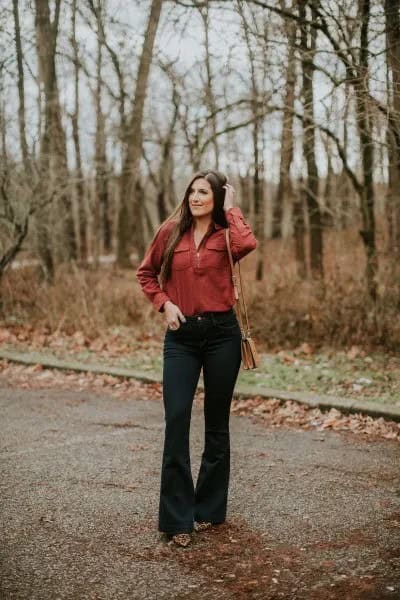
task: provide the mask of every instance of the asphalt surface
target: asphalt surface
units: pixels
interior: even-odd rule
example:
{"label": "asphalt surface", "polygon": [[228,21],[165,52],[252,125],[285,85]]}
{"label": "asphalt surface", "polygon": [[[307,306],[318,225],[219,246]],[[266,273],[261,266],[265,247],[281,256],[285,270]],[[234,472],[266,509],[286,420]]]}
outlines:
{"label": "asphalt surface", "polygon": [[[371,441],[348,434],[314,430],[268,429],[246,417],[231,416],[231,478],[227,523],[210,531],[195,535],[191,548],[181,549],[167,543],[156,529],[164,420],[162,402],[134,398],[126,400],[103,394],[53,389],[24,390],[13,387],[0,377],[1,439],[1,572],[0,599],[123,599],[244,598],[308,600],[400,598],[400,445],[391,441]],[[191,431],[192,469],[194,479],[199,469],[204,432],[201,406],[194,405]]]}

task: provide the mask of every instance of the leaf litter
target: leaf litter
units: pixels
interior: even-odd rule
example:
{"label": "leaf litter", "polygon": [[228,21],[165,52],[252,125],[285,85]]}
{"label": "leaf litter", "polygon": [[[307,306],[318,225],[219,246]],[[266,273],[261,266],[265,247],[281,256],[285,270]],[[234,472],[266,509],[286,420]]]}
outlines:
{"label": "leaf litter", "polygon": [[[256,371],[240,371],[238,383],[284,391],[301,391],[367,400],[379,403],[383,402],[400,405],[400,359],[397,354],[385,352],[369,352],[365,349],[354,345],[346,350],[336,350],[331,348],[319,349],[307,342],[302,342],[293,350],[278,348],[267,354],[259,343],[261,365]],[[90,338],[79,329],[70,335],[60,331],[51,332],[45,328],[37,329],[33,327],[19,325],[11,327],[0,327],[0,348],[28,352],[42,352],[49,357],[78,360],[84,364],[95,364],[160,372],[162,368],[162,336],[159,332],[139,332],[135,328],[121,326],[105,329],[99,337]]]}
{"label": "leaf litter", "polygon": [[[269,428],[288,427],[305,429],[345,431],[373,439],[383,439],[400,442],[400,423],[359,413],[353,414],[345,414],[334,408],[324,411],[293,401],[282,401],[272,398],[239,396],[232,399],[231,411],[233,415],[250,417]],[[115,397],[127,400],[136,399],[162,401],[162,383],[146,383],[133,379],[93,373],[87,373],[45,368],[39,364],[28,366],[0,360],[0,375],[7,385],[30,389],[52,389],[56,387],[74,391],[105,391]],[[196,405],[202,406],[204,401],[204,391],[197,390],[194,401]]]}

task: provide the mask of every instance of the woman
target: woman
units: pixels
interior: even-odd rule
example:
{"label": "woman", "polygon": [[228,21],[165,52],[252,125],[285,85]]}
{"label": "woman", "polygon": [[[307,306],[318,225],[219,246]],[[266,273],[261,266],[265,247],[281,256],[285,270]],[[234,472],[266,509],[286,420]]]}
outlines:
{"label": "woman", "polygon": [[[233,205],[234,190],[225,176],[214,171],[203,171],[194,176],[187,188],[181,203],[159,228],[136,274],[143,291],[158,311],[164,313],[167,329],[165,333],[163,355],[163,398],[165,413],[165,431],[159,509],[159,531],[163,532],[179,546],[188,546],[191,541],[191,533],[225,521],[227,504],[230,462],[229,416],[232,397],[241,362],[241,332],[233,307],[235,300],[224,230],[229,226],[232,257],[235,262],[256,248],[257,242],[239,207]],[[192,404],[202,367],[204,383],[205,446],[195,489],[190,468],[189,437]]]}

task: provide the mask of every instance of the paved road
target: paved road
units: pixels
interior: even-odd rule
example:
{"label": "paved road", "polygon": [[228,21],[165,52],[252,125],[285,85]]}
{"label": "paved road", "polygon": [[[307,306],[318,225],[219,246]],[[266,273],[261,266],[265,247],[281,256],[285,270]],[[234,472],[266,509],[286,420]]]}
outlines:
{"label": "paved road", "polygon": [[[232,466],[228,521],[212,531],[196,534],[191,548],[180,549],[167,544],[157,531],[156,519],[163,434],[163,415],[161,402],[133,398],[126,401],[104,394],[59,390],[25,390],[12,387],[0,377],[1,437],[2,455],[0,487],[2,507],[1,579],[0,598],[5,599],[53,600],[58,599],[191,599],[236,598],[328,600],[400,598],[400,447],[392,442],[370,442],[349,435],[327,432],[280,429],[269,430],[247,418],[231,416]],[[193,476],[197,475],[204,433],[201,406],[194,406],[191,436]]]}

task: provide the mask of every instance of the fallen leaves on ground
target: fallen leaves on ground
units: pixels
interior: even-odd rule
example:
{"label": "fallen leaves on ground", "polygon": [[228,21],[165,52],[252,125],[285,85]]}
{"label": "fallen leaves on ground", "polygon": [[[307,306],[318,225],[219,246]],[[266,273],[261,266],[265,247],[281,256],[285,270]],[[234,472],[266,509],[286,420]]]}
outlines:
{"label": "fallen leaves on ground", "polygon": [[345,414],[334,408],[324,412],[317,408],[311,408],[305,405],[292,401],[283,402],[277,399],[266,399],[259,396],[252,398],[246,398],[234,399],[232,403],[232,413],[239,415],[252,415],[269,427],[278,427],[284,425],[309,429],[314,428],[318,430],[329,429],[339,431],[347,430],[359,434],[365,434],[379,438],[400,441],[400,424],[380,417],[376,418],[361,413]]}
{"label": "fallen leaves on ground", "polygon": [[[268,353],[258,341],[261,363],[258,372],[240,371],[238,383],[261,386],[284,391],[307,391],[318,394],[369,400],[375,402],[400,403],[400,360],[397,354],[379,351],[369,354],[366,349],[353,345],[350,349],[318,348],[305,341],[292,350],[277,348]],[[133,327],[123,326],[104,328],[98,337],[89,337],[78,329],[70,334],[58,329],[52,332],[44,326],[40,328],[19,324],[7,327],[0,326],[0,344],[4,349],[26,352],[40,352],[46,356],[64,360],[79,361],[84,364],[97,364],[142,370],[160,371],[163,341],[163,330],[160,326],[155,330],[145,332]]]}
{"label": "fallen leaves on ground", "polygon": [[[333,408],[326,412],[292,401],[281,401],[277,399],[266,399],[260,396],[250,397],[241,396],[232,400],[232,413],[239,416],[250,416],[268,427],[293,427],[305,429],[347,431],[372,438],[400,441],[400,423],[361,414],[344,414]],[[40,364],[28,366],[11,363],[0,359],[0,375],[6,380],[7,384],[25,389],[51,389],[58,386],[64,389],[80,391],[106,391],[117,398],[162,401],[162,383],[144,383],[137,380],[99,374],[67,371],[43,368]],[[204,398],[203,391],[196,391],[195,404],[202,405]]]}
{"label": "fallen leaves on ground", "polygon": [[79,354],[90,356],[95,355],[100,358],[110,359],[115,358],[122,358],[134,354],[144,359],[149,354],[156,354],[159,350],[160,343],[159,336],[138,334],[134,337],[132,330],[127,327],[115,328],[116,332],[107,331],[99,337],[92,339],[88,338],[82,331],[78,330],[70,335],[60,331],[50,332],[45,328],[39,329],[34,329],[28,326],[19,325],[12,327],[0,327],[0,344],[9,345],[23,351],[27,351],[27,343],[30,351],[50,351],[59,358],[70,357]]}
{"label": "fallen leaves on ground", "polygon": [[[344,567],[339,555],[331,552],[349,548],[355,544],[365,547],[379,544],[377,540],[356,528],[327,544],[322,531],[320,540],[300,545],[279,543],[266,533],[261,535],[250,527],[245,520],[236,517],[192,537],[193,542],[189,547],[182,549],[169,542],[146,548],[144,552],[135,558],[151,560],[174,560],[189,574],[196,574],[200,583],[189,584],[193,592],[201,589],[207,598],[216,597],[223,593],[241,600],[260,598],[264,600],[275,600],[279,598],[308,598],[312,600],[342,600],[346,598],[361,600],[366,589],[372,594],[368,598],[378,598],[385,584],[383,575],[376,569],[373,574],[356,574],[352,562]],[[343,587],[343,581],[347,583],[347,587]]]}
{"label": "fallen leaves on ground", "polygon": [[23,389],[53,389],[57,387],[65,390],[80,391],[102,392],[106,391],[115,397],[126,399],[153,400],[160,400],[162,396],[162,386],[158,383],[143,383],[137,380],[84,372],[66,371],[45,368],[39,364],[28,366],[11,363],[0,359],[0,376],[4,378],[8,385],[19,387]]}

